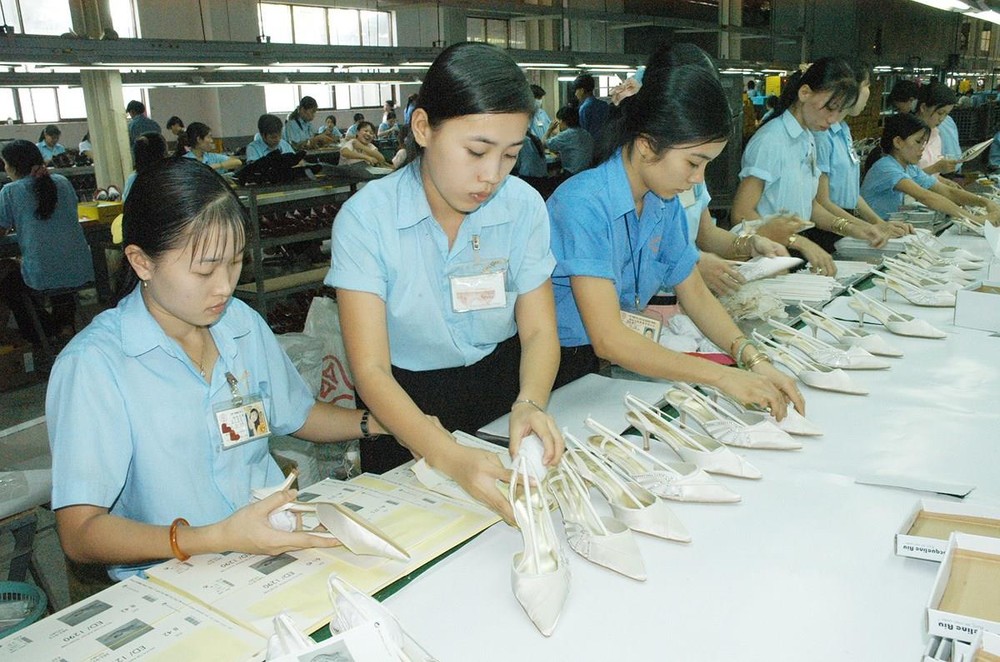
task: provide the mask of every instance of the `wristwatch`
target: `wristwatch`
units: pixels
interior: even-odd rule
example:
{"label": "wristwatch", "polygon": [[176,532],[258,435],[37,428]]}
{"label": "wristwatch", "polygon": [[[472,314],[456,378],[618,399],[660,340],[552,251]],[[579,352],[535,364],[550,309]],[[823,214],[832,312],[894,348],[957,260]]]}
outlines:
{"label": "wristwatch", "polygon": [[788,240],[787,246],[788,248],[792,248],[798,238],[798,234],[791,234]]}

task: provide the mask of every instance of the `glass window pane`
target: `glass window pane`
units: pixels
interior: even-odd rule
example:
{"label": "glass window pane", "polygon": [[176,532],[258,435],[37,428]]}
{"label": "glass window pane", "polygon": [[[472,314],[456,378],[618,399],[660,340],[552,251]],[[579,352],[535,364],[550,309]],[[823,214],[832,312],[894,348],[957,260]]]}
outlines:
{"label": "glass window pane", "polygon": [[22,119],[24,123],[35,123],[35,118],[30,88],[17,89],[22,115]]}
{"label": "glass window pane", "polygon": [[132,100],[140,100],[146,107],[148,117],[153,117],[153,110],[150,105],[148,92],[149,88],[143,87],[123,86],[122,90],[123,102],[121,108],[123,115],[128,103]]}
{"label": "glass window pane", "polygon": [[45,2],[21,0],[20,4],[25,33],[30,34],[59,35],[72,30],[72,21],[68,2],[64,2],[60,0]]}
{"label": "glass window pane", "polygon": [[401,123],[402,120],[402,109],[399,105],[399,100],[396,94],[396,86],[391,84],[381,84],[379,87],[379,105],[390,99],[397,101],[396,112]]}
{"label": "glass window pane", "polygon": [[334,45],[361,45],[358,11],[347,9],[328,9],[329,21],[330,43]]}
{"label": "glass window pane", "polygon": [[504,48],[506,48],[508,43],[507,38],[507,21],[501,20],[487,19],[486,26],[487,33],[486,40],[489,44]]}
{"label": "glass window pane", "polygon": [[300,99],[304,96],[312,96],[317,102],[319,109],[327,109],[332,107],[331,86],[324,84],[313,84],[311,85],[300,85]]}
{"label": "glass window pane", "polygon": [[135,15],[133,0],[109,0],[109,6],[112,18],[114,28],[121,38],[134,38],[140,36]]}
{"label": "glass window pane", "polygon": [[32,88],[31,93],[32,101],[34,112],[36,122],[56,122],[60,119],[56,100],[55,88]]}
{"label": "glass window pane", "polygon": [[378,39],[377,46],[393,46],[393,37],[391,27],[391,15],[387,12],[378,12]]}
{"label": "glass window pane", "polygon": [[334,84],[335,102],[335,107],[338,109],[344,110],[352,108],[350,84]]}
{"label": "glass window pane", "polygon": [[468,41],[479,42],[485,42],[486,38],[486,23],[485,19],[479,18],[467,18],[467,37]]}
{"label": "glass window pane", "polygon": [[0,7],[2,7],[4,17],[6,18],[6,25],[12,26],[16,32],[21,33],[21,27],[18,15],[16,0],[0,0]]}
{"label": "glass window pane", "polygon": [[523,21],[513,21],[510,25],[510,48],[519,49],[527,49],[526,28],[526,23]]}
{"label": "glass window pane", "polygon": [[360,10],[361,34],[361,45],[368,46],[373,46],[377,44],[378,34],[378,12]]}
{"label": "glass window pane", "polygon": [[264,86],[265,98],[265,106],[266,112],[277,114],[284,119],[284,114],[289,112],[297,106],[299,99],[297,95],[297,86],[289,84],[269,84]]}
{"label": "glass window pane", "polygon": [[18,119],[14,99],[14,90],[9,88],[0,88],[0,121],[5,122]]}
{"label": "glass window pane", "polygon": [[320,7],[293,6],[292,11],[294,30],[294,43],[309,44],[320,44],[325,45],[329,43],[327,32],[327,21],[324,8]]}
{"label": "glass window pane", "polygon": [[291,11],[289,6],[266,3],[261,3],[260,8],[263,34],[270,37],[272,42],[279,43],[293,43],[293,37]]}
{"label": "glass window pane", "polygon": [[87,117],[83,91],[81,87],[59,87],[57,91],[60,119],[64,120],[69,119],[81,119]]}

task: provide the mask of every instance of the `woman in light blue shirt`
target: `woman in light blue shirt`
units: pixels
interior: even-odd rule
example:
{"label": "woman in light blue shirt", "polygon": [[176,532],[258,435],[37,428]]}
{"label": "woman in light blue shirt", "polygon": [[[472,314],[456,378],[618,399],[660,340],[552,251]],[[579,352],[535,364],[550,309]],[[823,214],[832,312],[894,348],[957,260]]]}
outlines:
{"label": "woman in light blue shirt", "polygon": [[125,182],[122,193],[122,200],[126,200],[129,196],[133,185],[139,173],[152,167],[167,156],[167,145],[162,133],[146,133],[138,137],[132,147],[134,169]]}
{"label": "woman in light blue shirt", "polygon": [[594,151],[594,140],[588,132],[580,128],[578,111],[575,107],[567,105],[559,109],[557,113],[557,121],[552,123],[545,137],[545,144],[552,151],[559,154],[563,169],[571,174],[576,174],[592,166]]}
{"label": "woman in light blue shirt", "polygon": [[[391,440],[362,446],[362,468],[378,470],[418,455],[459,483],[467,492],[513,522],[511,507],[494,482],[510,477],[492,453],[457,445],[448,430],[473,431],[509,411],[510,453],[516,454],[523,436],[534,432],[544,441],[544,461],[551,467],[561,458],[562,440],[553,419],[545,411],[559,358],[550,276],[555,261],[550,253],[548,220],[541,197],[523,181],[508,176],[518,156],[533,108],[530,87],[514,61],[501,50],[483,43],[458,43],[441,52],[427,72],[411,120],[406,165],[387,177],[369,183],[342,206],[332,230],[332,266],[325,282],[337,289],[344,340],[359,396],[405,448],[394,449]],[[423,414],[437,416],[444,427],[434,425]]]}
{"label": "woman in light blue shirt", "polygon": [[[813,131],[825,131],[842,117],[858,98],[858,86],[853,72],[846,62],[838,58],[820,58],[804,72],[796,72],[787,82],[774,115],[758,129],[750,140],[742,157],[741,180],[734,198],[732,217],[738,221],[761,219],[780,214],[800,221],[812,221],[819,229],[838,235],[846,234],[848,221],[831,213],[816,200],[820,174]],[[817,272],[835,276],[836,268],[829,253],[812,239],[789,232],[787,222],[766,223],[758,232],[802,254]],[[819,235],[816,239],[833,246],[829,238]]]}
{"label": "woman in light blue shirt", "polygon": [[[0,297],[14,315],[20,335],[31,343],[40,342],[23,296],[33,291],[76,287],[95,280],[90,251],[78,220],[76,193],[67,179],[59,174],[50,174],[36,145],[24,140],[15,140],[5,145],[1,153],[5,172],[11,181],[0,189],[0,233],[14,231],[21,256],[19,265],[16,260],[0,260]],[[75,293],[49,296],[52,306],[51,316],[36,305],[44,332],[54,335],[73,323],[76,305]]]}
{"label": "woman in light blue shirt", "polygon": [[321,443],[342,441],[382,430],[368,413],[317,402],[259,314],[231,296],[241,271],[246,233],[245,210],[220,176],[185,158],[164,159],[138,176],[125,206],[123,228],[125,261],[118,305],[98,315],[60,354],[52,370],[46,397],[46,415],[52,455],[52,504],[63,550],[74,561],[107,565],[112,579],[122,579],[160,560],[206,553],[237,552],[274,555],[295,549],[335,546],[335,540],[273,528],[268,515],[295,499],[290,489],[249,505],[252,489],[279,485],[284,477],[268,450],[268,436],[250,433],[243,414],[257,408],[270,430]]}
{"label": "woman in light blue shirt", "polygon": [[241,167],[243,163],[239,158],[215,152],[216,145],[210,128],[202,122],[193,122],[186,128],[189,150],[183,157],[196,160],[221,173]]}
{"label": "woman in light blue shirt", "polygon": [[[725,149],[733,120],[723,90],[715,74],[702,65],[647,68],[640,91],[620,103],[621,114],[607,129],[614,150],[595,167],[571,177],[547,201],[552,224],[553,250],[558,262],[553,278],[563,358],[557,385],[596,368],[597,356],[649,377],[713,385],[744,402],[771,408],[778,418],[784,417],[788,400],[802,412],[805,404],[793,380],[770,364],[763,352],[748,342],[694,268],[698,259],[679,195],[704,179],[705,166]],[[649,301],[662,288],[673,288],[686,313],[710,340],[731,354],[746,371],[724,367],[714,362],[670,350],[626,324],[642,314]],[[697,48],[684,43],[671,48]]]}
{"label": "woman in light blue shirt", "polygon": [[[915,114],[902,113],[886,118],[880,146],[884,155],[868,170],[860,191],[874,211],[884,218],[897,211],[907,194],[925,206],[952,216],[967,217],[981,223],[1000,220],[1000,207],[992,201],[970,193],[963,189],[942,184],[934,175],[927,173],[918,166],[930,135],[930,127]],[[986,207],[987,213],[983,215],[975,214],[963,209],[962,205]]]}
{"label": "woman in light blue shirt", "polygon": [[548,167],[545,155],[544,143],[529,130],[523,140],[522,148],[518,154],[517,160],[513,171],[520,177],[545,178],[548,174]]}
{"label": "woman in light blue shirt", "polygon": [[335,141],[332,135],[314,132],[312,122],[318,109],[318,102],[312,96],[304,96],[295,110],[290,113],[285,124],[283,138],[296,150],[302,149],[307,150],[323,147],[329,145]]}
{"label": "woman in light blue shirt", "polygon": [[258,131],[253,140],[246,147],[246,162],[250,163],[263,157],[272,152],[277,151],[282,154],[291,153],[295,151],[289,143],[282,138],[282,123],[279,117],[272,114],[264,114],[259,117],[257,125]]}
{"label": "woman in light blue shirt", "polygon": [[[850,126],[842,119],[824,132],[814,132],[820,176],[818,186],[817,199],[822,206],[835,215],[849,220],[849,224],[841,224],[850,236],[866,241],[875,248],[882,248],[889,238],[902,236],[912,231],[912,227],[904,223],[883,221],[868,205],[860,193],[860,159],[855,151]],[[852,65],[859,88],[858,99],[848,112],[846,116],[857,117],[864,109],[870,97],[870,70],[866,64],[857,62]]]}
{"label": "woman in light blue shirt", "polygon": [[61,135],[61,130],[55,125],[49,123],[42,131],[39,138],[39,142],[36,145],[42,155],[45,164],[51,164],[53,157],[66,152],[65,147],[58,142]]}

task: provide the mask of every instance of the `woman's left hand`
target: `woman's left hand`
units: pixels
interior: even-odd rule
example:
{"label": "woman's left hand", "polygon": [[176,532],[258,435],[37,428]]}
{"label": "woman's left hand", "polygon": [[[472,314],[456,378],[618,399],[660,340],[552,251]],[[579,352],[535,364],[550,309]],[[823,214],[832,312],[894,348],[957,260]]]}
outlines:
{"label": "woman's left hand", "polygon": [[721,296],[736,292],[745,281],[745,279],[731,262],[711,253],[702,252],[697,264],[697,268],[702,278],[711,291],[717,295]]}
{"label": "woman's left hand", "polygon": [[556,465],[560,460],[565,449],[565,444],[562,436],[553,418],[548,414],[537,409],[529,403],[523,402],[514,405],[511,411],[509,422],[510,453],[512,457],[516,456],[523,437],[533,433],[542,440],[544,448],[543,460],[545,465],[551,467]]}
{"label": "woman's left hand", "polygon": [[750,243],[751,252],[753,256],[768,257],[775,257],[779,256],[788,257],[789,253],[785,247],[779,243],[758,234],[754,234]]}
{"label": "woman's left hand", "polygon": [[792,403],[795,409],[801,414],[805,415],[805,401],[796,384],[796,380],[778,369],[768,361],[762,361],[753,367],[752,371],[768,379],[784,394],[788,401]]}
{"label": "woman's left hand", "polygon": [[908,223],[900,221],[889,221],[884,223],[885,229],[889,233],[890,237],[895,238],[901,237],[909,234],[913,234],[913,226]]}

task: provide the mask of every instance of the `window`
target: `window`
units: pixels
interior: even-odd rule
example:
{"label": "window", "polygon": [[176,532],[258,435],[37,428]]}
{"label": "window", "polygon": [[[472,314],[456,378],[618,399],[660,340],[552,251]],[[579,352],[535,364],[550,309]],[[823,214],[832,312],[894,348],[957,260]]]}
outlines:
{"label": "window", "polygon": [[992,25],[985,24],[981,27],[979,43],[979,50],[981,54],[989,54],[992,34]]}
{"label": "window", "polygon": [[[360,46],[393,46],[396,41],[390,12],[267,3],[260,3],[261,32],[274,42]],[[320,108],[348,109],[358,107],[379,106],[387,99],[397,98],[394,85],[368,84],[338,84],[334,85],[265,85],[266,111],[281,115],[294,109],[303,95],[315,97]]]}
{"label": "window", "polygon": [[526,30],[524,21],[512,21],[497,19],[474,17],[466,17],[468,41],[485,42],[503,48],[526,48]]}
{"label": "window", "polygon": [[610,96],[610,90],[623,83],[623,79],[616,75],[607,76],[603,75],[595,76],[596,83],[595,96],[602,97],[606,97]]}
{"label": "window", "polygon": [[14,98],[14,90],[7,88],[0,88],[0,121],[5,122],[12,121],[19,116]]}

